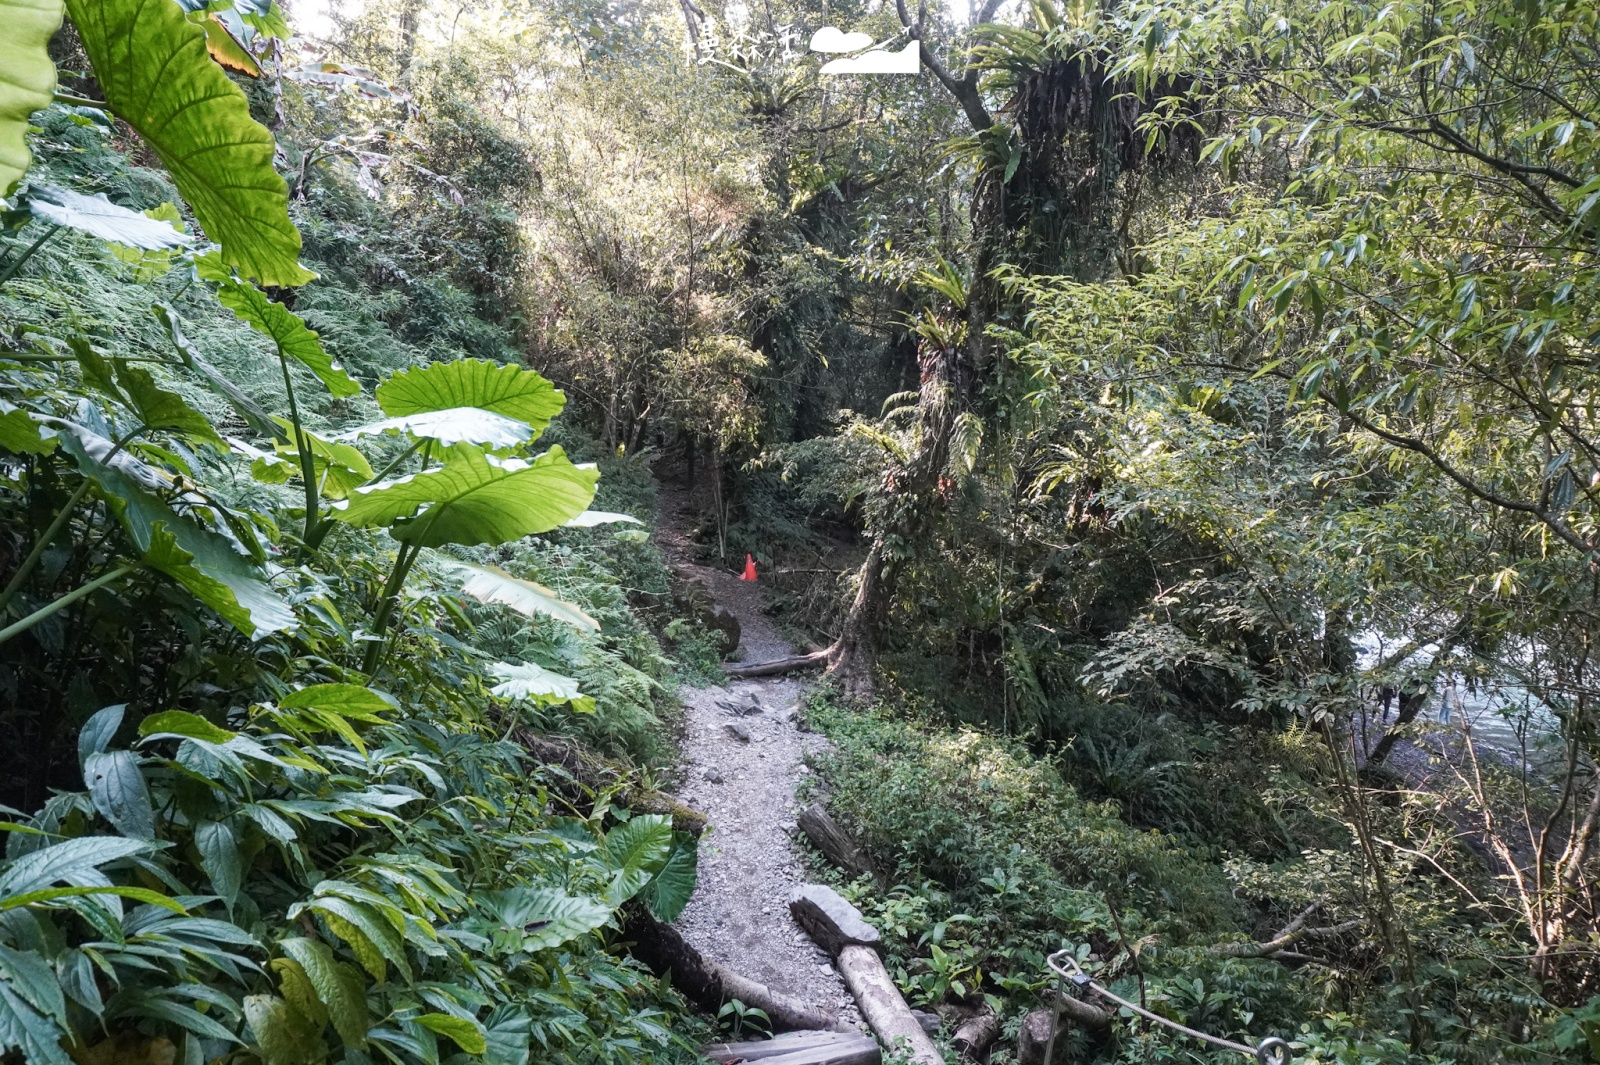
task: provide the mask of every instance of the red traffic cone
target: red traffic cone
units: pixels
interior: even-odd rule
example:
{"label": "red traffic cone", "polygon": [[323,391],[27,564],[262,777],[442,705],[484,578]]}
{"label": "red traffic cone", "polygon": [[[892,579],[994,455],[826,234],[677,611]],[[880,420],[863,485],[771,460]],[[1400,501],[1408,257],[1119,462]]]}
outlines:
{"label": "red traffic cone", "polygon": [[739,579],[745,581],[757,581],[757,573],[755,564],[751,555],[747,554],[746,564],[744,570]]}

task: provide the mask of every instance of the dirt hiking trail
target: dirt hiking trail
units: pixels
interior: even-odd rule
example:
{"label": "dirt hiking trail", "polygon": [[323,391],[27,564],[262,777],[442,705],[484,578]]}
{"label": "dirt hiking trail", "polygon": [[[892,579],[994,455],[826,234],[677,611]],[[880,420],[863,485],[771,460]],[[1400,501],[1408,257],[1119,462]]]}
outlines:
{"label": "dirt hiking trail", "polygon": [[[790,890],[809,879],[791,834],[795,831],[797,786],[809,772],[804,756],[827,747],[825,739],[799,730],[796,712],[807,682],[790,676],[727,681],[720,687],[679,689],[684,709],[680,800],[709,816],[711,829],[700,842],[697,891],[675,926],[708,959],[860,1026],[854,1001],[828,958],[793,921],[787,906]],[[740,658],[749,663],[793,654],[793,649],[763,612],[762,584],[740,581],[736,574],[691,562],[693,548],[681,531],[694,521],[687,498],[663,490],[656,542],[679,569],[703,581],[715,601],[738,619],[741,627]],[[760,708],[749,713],[752,695]],[[749,741],[736,734],[742,727]]]}

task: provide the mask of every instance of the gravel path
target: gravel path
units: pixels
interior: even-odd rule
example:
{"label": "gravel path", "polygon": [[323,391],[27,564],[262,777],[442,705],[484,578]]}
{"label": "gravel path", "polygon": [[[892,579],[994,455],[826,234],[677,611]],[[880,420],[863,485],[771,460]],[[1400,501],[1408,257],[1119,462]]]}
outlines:
{"label": "gravel path", "polygon": [[[806,685],[794,676],[731,681],[724,687],[679,690],[685,707],[681,800],[708,815],[713,829],[701,840],[697,891],[676,924],[687,940],[704,955],[741,974],[860,1024],[853,1000],[828,959],[795,924],[786,907],[790,890],[808,878],[790,835],[796,815],[795,788],[808,771],[805,754],[826,748],[826,740],[798,730],[793,715]],[[680,565],[705,581],[716,601],[741,621],[741,660],[752,663],[794,652],[762,611],[760,587],[719,569],[686,564],[685,545],[672,532],[682,526],[670,509],[677,500],[665,499],[658,542]],[[753,695],[762,706],[759,712],[737,715],[728,706],[744,707]],[[729,731],[728,724],[742,725],[751,735],[748,744]]]}

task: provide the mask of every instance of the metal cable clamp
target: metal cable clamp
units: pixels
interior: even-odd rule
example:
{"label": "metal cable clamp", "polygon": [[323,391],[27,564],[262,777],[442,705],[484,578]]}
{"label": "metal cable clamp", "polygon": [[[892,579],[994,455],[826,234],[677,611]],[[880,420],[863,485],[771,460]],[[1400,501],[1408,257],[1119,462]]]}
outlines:
{"label": "metal cable clamp", "polygon": [[1156,1014],[1116,995],[1094,981],[1079,965],[1072,951],[1064,949],[1049,956],[1046,960],[1051,971],[1074,986],[1086,989],[1146,1019],[1198,1040],[1254,1057],[1259,1065],[1290,1065],[1292,1055],[1289,1043],[1279,1037],[1267,1037],[1254,1047],[1193,1029]]}

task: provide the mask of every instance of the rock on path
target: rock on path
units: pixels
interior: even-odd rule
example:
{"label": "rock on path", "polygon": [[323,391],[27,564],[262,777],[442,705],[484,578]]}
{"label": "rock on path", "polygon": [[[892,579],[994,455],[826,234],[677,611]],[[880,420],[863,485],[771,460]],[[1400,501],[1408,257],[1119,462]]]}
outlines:
{"label": "rock on path", "polygon": [[[805,753],[825,747],[825,739],[799,731],[788,711],[797,705],[805,685],[799,678],[782,677],[732,681],[725,687],[680,689],[685,708],[681,800],[710,817],[711,829],[701,840],[697,891],[676,924],[686,939],[706,956],[739,973],[859,1024],[854,1002],[828,958],[791,919],[786,901],[792,888],[808,880],[790,835],[798,812],[794,789],[807,772]],[[736,615],[742,627],[742,659],[756,661],[794,653],[761,610],[760,586],[715,569],[696,567],[720,604]],[[760,713],[735,713],[747,707],[752,694],[761,702]],[[730,723],[748,729],[748,743],[735,735]]]}

